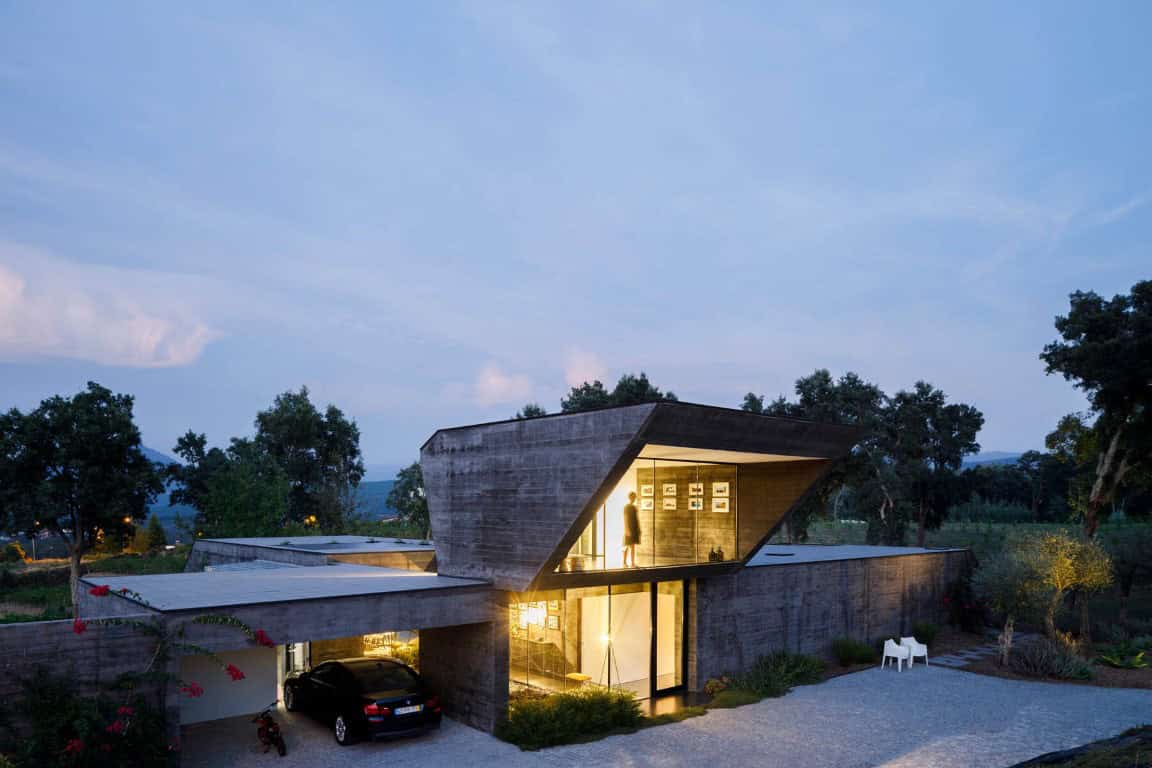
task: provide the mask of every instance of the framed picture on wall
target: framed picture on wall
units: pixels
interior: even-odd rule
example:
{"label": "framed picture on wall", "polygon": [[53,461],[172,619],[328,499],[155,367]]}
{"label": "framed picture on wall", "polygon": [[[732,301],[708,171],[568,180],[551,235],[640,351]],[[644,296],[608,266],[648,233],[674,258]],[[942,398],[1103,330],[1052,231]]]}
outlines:
{"label": "framed picture on wall", "polygon": [[728,498],[712,498],[712,512],[717,513],[726,513],[730,510]]}
{"label": "framed picture on wall", "polygon": [[677,499],[674,497],[664,497],[662,500],[662,509],[668,511],[673,511],[677,509]]}
{"label": "framed picture on wall", "polygon": [[717,497],[726,498],[729,496],[730,483],[726,481],[720,482],[712,482],[712,495],[715,499]]}
{"label": "framed picture on wall", "polygon": [[551,612],[559,612],[560,608],[560,602],[557,598],[557,600],[548,600],[548,610]]}
{"label": "framed picture on wall", "polygon": [[702,511],[704,507],[702,497],[695,497],[689,499],[689,510],[694,511]]}
{"label": "framed picture on wall", "polygon": [[556,615],[549,615],[547,619],[547,628],[550,630],[559,630],[559,617]]}
{"label": "framed picture on wall", "polygon": [[704,482],[694,482],[689,484],[688,488],[689,490],[689,496],[704,496]]}
{"label": "framed picture on wall", "polygon": [[641,500],[640,509],[643,511],[650,511],[654,510],[654,498],[643,498]]}
{"label": "framed picture on wall", "polygon": [[662,483],[662,495],[666,497],[675,497],[677,494],[677,485],[674,483]]}
{"label": "framed picture on wall", "polygon": [[641,497],[654,497],[654,484],[642,484],[640,487],[640,493]]}

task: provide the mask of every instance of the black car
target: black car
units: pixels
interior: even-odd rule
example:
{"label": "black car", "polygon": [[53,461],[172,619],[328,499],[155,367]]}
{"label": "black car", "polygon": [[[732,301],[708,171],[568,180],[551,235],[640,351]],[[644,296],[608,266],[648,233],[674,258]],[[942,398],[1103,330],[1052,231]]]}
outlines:
{"label": "black car", "polygon": [[361,738],[377,738],[415,734],[440,726],[442,714],[439,698],[430,691],[417,672],[400,661],[389,658],[352,658],[325,662],[308,671],[290,675],[284,686],[284,703],[287,711],[303,711],[333,726],[336,742],[345,747]]}

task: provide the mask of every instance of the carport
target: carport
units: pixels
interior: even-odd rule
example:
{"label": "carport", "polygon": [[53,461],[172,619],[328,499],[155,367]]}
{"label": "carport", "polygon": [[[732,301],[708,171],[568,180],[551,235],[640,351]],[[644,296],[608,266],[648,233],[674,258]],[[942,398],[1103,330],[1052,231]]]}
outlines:
{"label": "carport", "polygon": [[[419,665],[424,676],[440,692],[446,711],[469,725],[489,730],[506,694],[506,671],[498,670],[500,636],[495,635],[491,585],[481,580],[447,577],[422,571],[343,563],[309,566],[263,561],[251,561],[214,567],[211,571],[88,579],[88,584],[109,584],[110,594],[105,597],[84,596],[82,611],[86,617],[138,614],[144,609],[154,612],[172,629],[183,624],[187,641],[208,650],[243,672],[243,680],[232,681],[211,658],[192,653],[170,660],[168,671],[174,678],[203,687],[202,696],[182,695],[176,682],[170,686],[166,704],[170,728],[255,713],[280,697],[285,671],[302,662],[295,650],[308,643],[324,649],[327,655],[360,655],[369,644],[364,639],[407,637],[405,633],[420,632]],[[276,647],[262,647],[232,626],[190,624],[192,619],[206,615],[234,617],[254,630],[263,630]]]}

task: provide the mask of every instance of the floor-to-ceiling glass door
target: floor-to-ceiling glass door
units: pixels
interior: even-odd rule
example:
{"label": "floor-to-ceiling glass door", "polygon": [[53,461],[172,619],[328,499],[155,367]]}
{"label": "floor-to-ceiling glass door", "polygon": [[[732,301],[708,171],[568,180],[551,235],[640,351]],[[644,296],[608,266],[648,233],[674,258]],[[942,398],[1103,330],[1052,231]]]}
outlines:
{"label": "floor-to-ceiling glass door", "polygon": [[685,619],[684,592],[684,581],[656,583],[653,595],[653,610],[655,630],[653,637],[652,665],[654,676],[654,694],[665,692],[682,687],[684,683],[683,675],[685,666],[684,649]]}

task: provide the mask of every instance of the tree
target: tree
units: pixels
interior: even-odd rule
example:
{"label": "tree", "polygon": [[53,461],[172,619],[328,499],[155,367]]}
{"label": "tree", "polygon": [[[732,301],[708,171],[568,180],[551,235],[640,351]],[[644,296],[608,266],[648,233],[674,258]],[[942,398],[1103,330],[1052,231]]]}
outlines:
{"label": "tree", "polygon": [[764,400],[764,396],[749,392],[745,396],[741,406],[741,410],[757,414],[763,414],[765,409]]}
{"label": "tree", "polygon": [[641,372],[638,377],[628,373],[621,376],[612,392],[608,392],[601,381],[585,382],[579,386],[572,387],[567,397],[561,399],[561,410],[565,413],[585,411],[603,407],[632,405],[665,400],[676,401],[677,397],[671,392],[664,393],[650,382],[645,373]]}
{"label": "tree", "polygon": [[547,411],[543,407],[538,404],[533,402],[527,404],[516,413],[514,419],[525,419],[539,417],[547,415]]}
{"label": "tree", "polygon": [[144,519],[148,505],[163,488],[159,472],[141,451],[140,433],[133,420],[133,397],[115,393],[91,381],[86,389],[70,398],[53,396],[25,415],[13,408],[0,421],[0,516],[11,529],[33,532],[38,525],[62,537],[68,546],[73,606],[79,603],[77,594],[82,556],[104,535],[122,538],[133,523]]}
{"label": "tree", "polygon": [[430,517],[426,498],[421,465],[417,461],[409,466],[400,470],[386,500],[387,505],[396,511],[401,522],[426,532],[425,539],[431,539]]}
{"label": "tree", "polygon": [[225,451],[219,448],[207,448],[206,434],[197,434],[190,430],[178,439],[173,451],[184,462],[170,464],[165,469],[165,476],[171,483],[168,505],[185,504],[202,512],[211,479],[221,470],[227,466],[229,459]]}
{"label": "tree", "polygon": [[1111,558],[1121,599],[1118,623],[1125,628],[1128,622],[1130,597],[1136,583],[1152,581],[1152,526],[1144,525],[1112,526],[1102,534],[1102,543]]}
{"label": "tree", "polygon": [[1046,345],[1040,357],[1045,362],[1047,374],[1059,373],[1087,394],[1096,418],[1092,430],[1098,442],[1098,452],[1091,485],[1083,509],[1083,533],[1091,538],[1097,530],[1100,514],[1106,504],[1113,499],[1129,472],[1152,461],[1152,280],[1135,283],[1129,295],[1117,295],[1107,301],[1095,293],[1078,291],[1071,294],[1069,314],[1055,318],[1055,325],[1062,339]]}
{"label": "tree", "polygon": [[147,547],[149,551],[156,551],[163,550],[167,543],[167,536],[160,519],[156,513],[152,513],[149,517],[146,532],[147,540]]}
{"label": "tree", "polygon": [[306,386],[296,392],[286,392],[276,397],[272,408],[257,413],[255,446],[274,460],[283,470],[290,484],[288,518],[299,523],[314,516],[320,528],[327,530],[339,529],[354,507],[353,492],[363,477],[364,469],[359,444],[359,429],[354,421],[349,421],[338,408],[330,404],[322,415],[312,403]]}
{"label": "tree", "polygon": [[[1047,634],[1052,639],[1059,639],[1055,622],[1057,613],[1067,596],[1074,591],[1079,591],[1085,607],[1087,595],[1103,589],[1112,583],[1112,566],[1108,554],[1098,542],[1073,538],[1064,533],[1044,535],[1031,540],[1024,545],[1021,555],[1035,574],[1038,582],[1046,588],[1047,598],[1044,610],[1044,621]],[[1088,613],[1082,609],[1081,639],[1088,640],[1088,629],[1083,620]]]}
{"label": "tree", "polygon": [[917,546],[924,547],[926,530],[938,528],[945,517],[959,487],[956,478],[964,456],[980,450],[975,438],[983,423],[983,415],[969,404],[946,404],[947,397],[944,392],[923,381],[918,381],[911,391],[900,391],[892,398],[886,421],[888,452],[906,489],[904,494],[913,504],[917,522]]}
{"label": "tree", "polygon": [[227,461],[207,480],[204,494],[201,498],[196,521],[197,532],[210,537],[230,536],[235,537],[272,535],[282,528],[289,515],[289,503],[291,484],[284,470],[251,440],[235,439],[225,453]]}
{"label": "tree", "polygon": [[1041,579],[1032,567],[1030,560],[1013,548],[1000,553],[984,564],[976,573],[973,579],[973,588],[977,595],[987,603],[988,607],[1002,618],[1004,623],[999,639],[1001,665],[1009,664],[1016,621],[1029,618],[1041,609],[1045,597]]}

